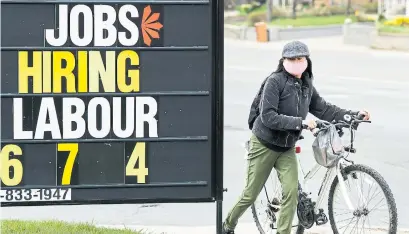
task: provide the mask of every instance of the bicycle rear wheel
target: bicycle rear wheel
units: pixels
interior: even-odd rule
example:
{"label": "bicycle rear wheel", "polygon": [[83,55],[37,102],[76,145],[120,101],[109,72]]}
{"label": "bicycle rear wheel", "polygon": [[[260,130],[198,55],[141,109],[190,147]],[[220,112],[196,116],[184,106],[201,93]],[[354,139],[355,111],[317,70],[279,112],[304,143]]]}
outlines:
{"label": "bicycle rear wheel", "polygon": [[[276,232],[278,216],[278,210],[280,206],[282,198],[282,191],[281,184],[278,179],[277,172],[273,169],[262,190],[258,196],[257,200],[252,204],[251,209],[254,221],[260,233],[261,234],[271,234]],[[296,229],[296,234],[304,234],[304,228],[300,225],[298,227],[298,218],[295,212],[293,222],[293,230]]]}
{"label": "bicycle rear wheel", "polygon": [[[397,231],[397,209],[393,195],[387,183],[378,172],[368,166],[355,164],[345,167],[343,171],[346,190],[353,206],[355,210],[351,210],[347,207],[339,185],[338,177],[335,177],[330,189],[328,202],[330,223],[334,234],[343,233],[359,233],[366,230],[374,228],[379,229],[384,229],[386,233],[395,234]],[[378,218],[383,217],[375,222],[370,220],[370,216]],[[340,209],[340,205],[346,206],[346,208]],[[356,191],[356,195],[352,194],[352,191]],[[383,213],[387,218],[382,216],[381,210]],[[363,190],[368,187],[368,191]]]}

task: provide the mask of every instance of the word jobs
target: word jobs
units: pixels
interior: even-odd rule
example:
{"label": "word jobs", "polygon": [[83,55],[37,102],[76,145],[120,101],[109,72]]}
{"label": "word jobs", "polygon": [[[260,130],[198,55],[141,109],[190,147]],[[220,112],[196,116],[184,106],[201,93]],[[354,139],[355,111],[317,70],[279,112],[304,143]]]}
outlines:
{"label": "word jobs", "polygon": [[[70,11],[68,5],[63,4],[58,5],[59,13],[58,21],[59,29],[45,29],[45,38],[48,44],[55,47],[65,45],[70,37],[71,42],[77,46],[88,46],[93,41],[93,46],[111,46],[115,44],[117,40],[124,46],[133,46],[139,41],[139,29],[135,22],[130,19],[139,17],[138,9],[132,5],[124,5],[120,7],[117,14],[116,10],[113,6],[107,5],[94,5],[92,11],[89,6],[80,4],[72,7]],[[127,30],[130,37],[128,38],[125,31],[119,31],[115,26],[116,19],[122,27]],[[80,36],[80,25],[82,25],[83,37]],[[56,36],[56,31],[58,31],[59,36]],[[81,16],[84,20],[79,20]],[[127,17],[129,13],[130,18]],[[105,33],[107,36],[103,37]]]}

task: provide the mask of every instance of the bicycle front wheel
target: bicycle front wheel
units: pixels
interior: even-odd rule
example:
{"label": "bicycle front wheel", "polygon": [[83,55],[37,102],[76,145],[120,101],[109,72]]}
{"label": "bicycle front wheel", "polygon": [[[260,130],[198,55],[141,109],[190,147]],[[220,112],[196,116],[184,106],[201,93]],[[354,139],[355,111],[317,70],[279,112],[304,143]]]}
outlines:
{"label": "bicycle front wheel", "polygon": [[353,206],[352,210],[348,207],[345,200],[337,177],[336,176],[330,188],[329,195],[328,206],[330,223],[334,234],[343,233],[357,233],[382,229],[386,233],[395,234],[397,231],[397,209],[393,195],[387,183],[379,173],[370,167],[363,165],[356,164],[345,167],[343,172],[346,191]]}

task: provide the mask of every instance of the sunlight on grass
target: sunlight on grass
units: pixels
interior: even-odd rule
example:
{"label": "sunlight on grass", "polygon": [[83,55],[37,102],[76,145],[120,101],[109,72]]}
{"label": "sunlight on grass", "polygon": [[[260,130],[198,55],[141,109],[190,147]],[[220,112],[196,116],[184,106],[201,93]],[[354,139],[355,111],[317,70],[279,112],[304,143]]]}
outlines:
{"label": "sunlight on grass", "polygon": [[63,234],[150,234],[148,233],[144,233],[127,229],[118,229],[100,228],[95,226],[91,224],[83,223],[70,223],[59,221],[29,221],[7,220],[3,220],[0,222],[1,226],[1,234],[21,234],[25,233],[36,234],[56,234],[54,233]]}

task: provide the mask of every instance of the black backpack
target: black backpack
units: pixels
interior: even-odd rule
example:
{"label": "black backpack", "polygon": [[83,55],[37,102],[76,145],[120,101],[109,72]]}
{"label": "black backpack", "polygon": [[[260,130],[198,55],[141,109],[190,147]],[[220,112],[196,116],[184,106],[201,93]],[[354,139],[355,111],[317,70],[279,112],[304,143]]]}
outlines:
{"label": "black backpack", "polygon": [[[248,120],[248,125],[250,130],[252,130],[254,123],[256,119],[260,113],[259,111],[259,107],[261,98],[261,95],[263,91],[265,84],[267,80],[271,75],[270,75],[263,81],[259,90],[256,96],[253,101],[251,106],[249,115]],[[283,87],[279,94],[281,97],[282,90],[283,92],[284,87]]]}

